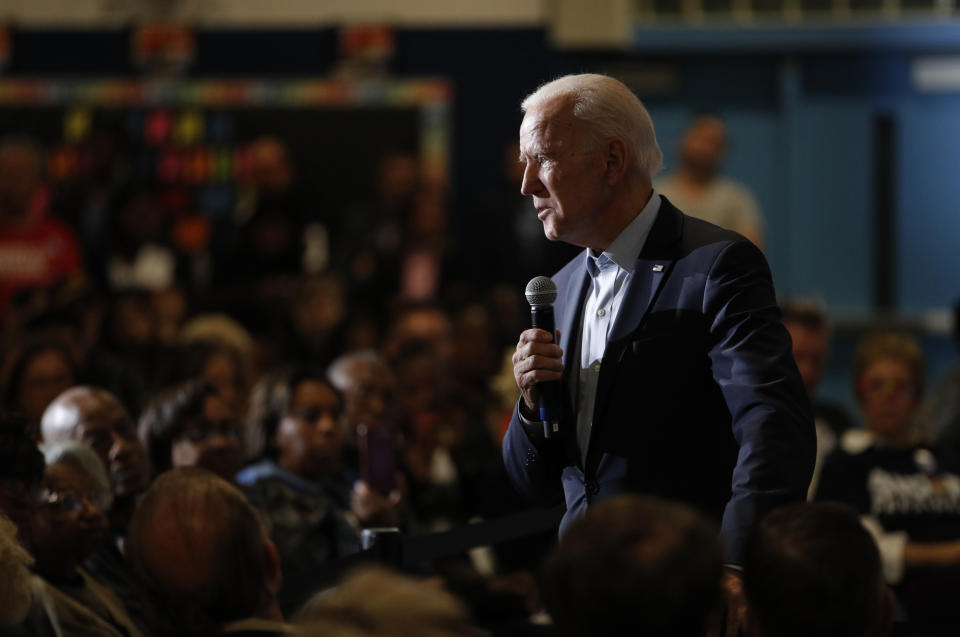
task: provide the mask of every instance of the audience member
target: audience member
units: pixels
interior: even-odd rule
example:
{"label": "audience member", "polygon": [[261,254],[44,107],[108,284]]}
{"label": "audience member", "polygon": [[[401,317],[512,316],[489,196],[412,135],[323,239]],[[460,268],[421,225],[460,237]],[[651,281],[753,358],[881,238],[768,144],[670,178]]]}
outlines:
{"label": "audience member", "polygon": [[177,285],[170,285],[151,292],[150,302],[155,334],[155,339],[160,346],[171,348],[177,344],[181,330],[190,312],[189,301],[183,288]]}
{"label": "audience member", "polygon": [[[24,543],[28,544],[40,506],[44,460],[34,441],[28,434],[27,424],[22,416],[0,411],[0,514],[13,522],[13,529],[6,529],[14,543],[18,534]],[[33,558],[12,547],[7,555],[11,562],[12,572],[5,572],[0,579],[0,588],[7,586],[5,599],[10,605],[0,604],[0,613],[6,612],[12,626],[5,626],[0,621],[0,635],[7,637],[58,637],[62,634],[45,583],[35,575],[25,584],[29,586],[27,615],[18,622],[13,621],[22,609],[16,600],[25,592],[22,587],[25,583],[16,579],[17,563],[27,566],[33,563]]]}
{"label": "audience member", "polygon": [[414,200],[410,216],[405,222],[398,262],[398,299],[405,302],[437,301],[454,264],[450,261],[453,251],[449,234],[446,205],[446,194],[440,186],[432,185],[421,188]]}
{"label": "audience member", "polygon": [[419,190],[421,178],[418,160],[414,154],[403,150],[392,150],[383,154],[378,161],[376,191],[372,200],[357,203],[349,208],[339,259],[350,286],[357,293],[356,300],[379,309],[383,300],[398,290],[399,261],[405,223],[411,217]]}
{"label": "audience member", "polygon": [[771,512],[760,523],[745,546],[743,583],[747,602],[746,637],[876,637],[890,635],[892,621],[892,596],[884,581],[879,553],[873,539],[862,526],[855,512],[847,507],[833,504],[818,503],[787,505]]}
{"label": "audience member", "polygon": [[782,321],[792,337],[794,357],[813,407],[817,441],[817,452],[813,476],[808,492],[810,496],[815,492],[824,460],[834,449],[840,436],[854,425],[845,411],[841,406],[815,398],[816,392],[827,364],[830,336],[830,328],[824,311],[816,302],[794,299],[781,305]]}
{"label": "audience member", "polygon": [[210,382],[202,379],[193,379],[175,386],[155,396],[145,409],[138,423],[139,439],[147,451],[154,477],[173,467],[198,466],[209,470],[230,482],[242,465],[241,428],[236,415]]}
{"label": "audience member", "polygon": [[48,585],[46,589],[53,603],[57,619],[65,634],[89,634],[139,636],[143,634],[125,609],[120,599],[106,586],[97,581],[82,565],[105,541],[109,525],[106,513],[111,501],[110,485],[105,469],[94,451],[81,443],[67,442],[49,446],[46,450],[47,463],[44,475],[44,488],[40,496],[41,509],[35,515],[29,531],[29,546],[36,560],[35,569]]}
{"label": "audience member", "polygon": [[343,351],[345,336],[346,301],[342,282],[335,274],[327,274],[302,278],[298,283],[289,310],[289,321],[285,338],[285,357],[288,362],[296,364],[326,366]]}
{"label": "audience member", "polygon": [[468,622],[467,612],[462,603],[450,594],[435,586],[377,567],[365,567],[355,571],[341,584],[332,590],[321,593],[311,599],[298,614],[297,620],[306,635],[318,637],[405,637],[413,635],[420,637],[466,637],[475,634]]}
{"label": "audience member", "polygon": [[841,502],[854,507],[878,541],[886,577],[914,625],[958,625],[960,614],[952,593],[960,587],[960,474],[956,461],[937,447],[918,440],[916,417],[924,387],[924,355],[914,337],[900,332],[875,331],[862,338],[854,358],[854,386],[866,429],[846,431],[839,447],[825,462],[815,499]]}
{"label": "audience member", "polygon": [[399,434],[400,415],[396,392],[396,380],[392,371],[384,358],[373,350],[362,350],[348,353],[337,358],[330,366],[327,373],[328,379],[344,397],[344,459],[346,466],[355,471],[359,470],[359,452],[357,446],[357,426],[378,427],[389,427]]}
{"label": "audience member", "polygon": [[[127,411],[115,396],[105,390],[88,386],[72,387],[53,400],[44,412],[41,425],[44,439],[47,443],[58,443],[72,440],[81,442],[95,451],[108,471],[115,499],[114,508],[129,503],[127,514],[132,513],[133,498],[142,493],[147,487],[150,471],[146,453],[137,436],[136,427]],[[118,530],[123,531],[126,526],[125,521]]]}
{"label": "audience member", "polygon": [[0,635],[6,635],[5,628],[19,624],[27,618],[32,602],[31,582],[29,568],[34,561],[17,539],[18,528],[0,511]]}
{"label": "audience member", "polygon": [[[333,560],[356,552],[360,546],[357,531],[346,518],[351,498],[349,481],[340,471],[343,405],[341,396],[329,383],[321,372],[304,369],[292,372],[281,382],[276,383],[270,400],[271,412],[265,419],[266,458],[246,468],[237,475],[237,482],[242,485],[250,501],[263,511],[272,524],[271,535],[278,549],[285,575],[285,585],[280,594],[280,604],[286,611],[295,608],[325,579],[324,566]],[[382,497],[384,509],[389,504]]]}
{"label": "audience member", "polygon": [[0,140],[0,315],[5,315],[13,298],[18,292],[32,288],[49,286],[66,278],[83,276],[83,267],[79,247],[72,231],[65,225],[51,217],[48,210],[48,195],[42,186],[43,168],[42,150],[29,137],[13,136]]}
{"label": "audience member", "polygon": [[[232,391],[241,393],[243,399],[231,404],[244,405],[249,387],[261,369],[269,369],[258,364],[259,350],[261,345],[241,323],[226,314],[218,313],[204,313],[193,317],[183,324],[178,336],[179,343],[186,348],[197,346],[202,353],[211,350],[217,353],[221,363],[227,362],[233,370],[232,374],[224,374],[224,364],[215,366],[221,371],[209,379],[223,392],[225,388],[229,397],[230,389],[227,376],[232,375],[236,384]],[[219,355],[221,348],[230,360],[225,362]],[[206,356],[200,356],[201,360]]]}
{"label": "audience member", "polygon": [[237,349],[221,340],[196,340],[182,345],[177,349],[177,360],[170,384],[196,378],[205,380],[213,386],[218,394],[234,413],[241,414],[245,412],[247,396],[249,390],[248,381],[249,363]]}
{"label": "audience member", "polygon": [[762,248],[763,244],[763,224],[755,198],[744,185],[720,176],[720,170],[727,148],[727,132],[723,121],[714,115],[701,115],[693,119],[684,133],[680,143],[679,165],[675,174],[655,180],[655,188],[677,207],[692,216],[698,217],[725,228],[738,232]]}
{"label": "audience member", "polygon": [[138,379],[147,396],[156,390],[161,380],[161,373],[165,368],[165,352],[158,344],[155,331],[154,314],[151,307],[151,296],[149,291],[131,288],[111,294],[105,309],[101,341],[105,350],[118,361],[121,366]]}
{"label": "audience member", "polygon": [[49,303],[35,314],[27,318],[23,326],[23,333],[32,335],[41,340],[47,339],[57,341],[69,350],[77,367],[77,379],[80,384],[95,386],[111,392],[132,412],[138,412],[143,402],[144,386],[138,370],[141,363],[124,362],[103,347],[101,330],[105,308],[103,296],[88,282],[66,284],[49,289]]}
{"label": "audience member", "polygon": [[31,432],[36,440],[40,440],[40,421],[45,409],[55,397],[76,383],[78,372],[70,350],[58,341],[45,339],[15,347],[8,355],[3,372],[3,409],[21,413],[27,418]]}
{"label": "audience member", "polygon": [[132,569],[152,602],[154,634],[160,637],[208,637],[212,635],[277,635],[289,632],[277,602],[282,576],[279,557],[267,531],[265,521],[236,488],[212,473],[198,468],[176,468],[158,477],[141,502],[131,522],[128,538],[128,553]]}
{"label": "audience member", "polygon": [[685,505],[661,500],[650,496],[624,495],[613,497],[590,508],[584,517],[572,523],[558,546],[545,564],[542,588],[544,603],[561,635],[573,637],[591,637],[595,635],[635,635],[671,637],[701,637],[717,622],[723,606],[721,584],[723,567],[718,531],[697,512]]}
{"label": "audience member", "polygon": [[453,323],[447,313],[440,307],[426,302],[403,307],[396,313],[388,329],[383,346],[383,352],[388,361],[393,361],[402,353],[415,347],[426,348],[436,355],[442,363],[449,366],[453,361],[456,351]]}
{"label": "audience member", "polygon": [[89,256],[91,260],[96,259],[95,267],[97,277],[111,290],[139,289],[157,291],[171,287],[177,280],[178,257],[170,241],[167,214],[156,186],[146,184],[131,184],[118,192],[107,213],[104,244],[101,250]]}
{"label": "audience member", "polygon": [[142,606],[130,578],[123,553],[123,542],[136,500],[147,488],[150,476],[150,470],[146,453],[137,437],[136,426],[119,400],[107,391],[97,388],[85,386],[71,388],[56,398],[43,414],[42,431],[47,444],[77,441],[92,448],[108,471],[114,501],[108,512],[110,531],[107,538],[84,562],[84,568],[100,582],[110,587],[123,604],[132,619],[145,629]]}
{"label": "audience member", "polygon": [[227,283],[237,280],[237,275],[250,278],[257,284],[268,286],[279,277],[295,277],[301,274],[318,272],[329,264],[330,237],[337,234],[336,219],[328,213],[327,206],[320,198],[320,194],[307,187],[314,181],[300,180],[286,143],[278,137],[260,137],[249,144],[251,178],[240,190],[233,221],[233,243],[229,260],[219,275]]}

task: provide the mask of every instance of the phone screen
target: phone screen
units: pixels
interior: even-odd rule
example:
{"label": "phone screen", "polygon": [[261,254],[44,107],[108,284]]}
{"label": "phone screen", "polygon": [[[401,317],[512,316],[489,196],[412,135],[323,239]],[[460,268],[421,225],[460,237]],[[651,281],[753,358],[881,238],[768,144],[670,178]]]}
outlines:
{"label": "phone screen", "polygon": [[357,433],[360,461],[360,469],[363,480],[382,495],[387,495],[396,487],[397,443],[396,432],[392,426],[370,426],[361,424],[357,426]]}

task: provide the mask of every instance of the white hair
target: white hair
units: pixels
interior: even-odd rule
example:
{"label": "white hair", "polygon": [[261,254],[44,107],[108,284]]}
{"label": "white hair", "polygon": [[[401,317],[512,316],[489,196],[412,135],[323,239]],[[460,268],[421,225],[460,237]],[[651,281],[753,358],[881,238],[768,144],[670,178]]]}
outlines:
{"label": "white hair", "polygon": [[87,475],[96,490],[105,494],[111,494],[111,487],[107,472],[99,456],[89,447],[81,443],[73,441],[67,441],[50,444],[44,444],[41,448],[45,458],[46,466],[62,463],[68,464],[78,469]]}
{"label": "white hair", "polygon": [[23,621],[28,613],[32,599],[30,574],[28,568],[33,562],[32,558],[19,542],[17,538],[17,527],[0,512],[0,627],[16,625]]}
{"label": "white hair", "polygon": [[380,354],[374,350],[359,350],[342,355],[332,362],[327,371],[327,378],[335,388],[342,392],[347,390],[351,384],[351,380],[348,371],[349,367],[356,363],[372,363],[380,366],[385,369],[389,370],[389,366],[385,358]]}
{"label": "white hair", "polygon": [[614,78],[597,74],[565,75],[545,84],[525,98],[521,104],[522,111],[559,99],[571,100],[574,117],[586,123],[586,132],[591,137],[590,143],[598,146],[615,137],[622,138],[627,145],[631,160],[642,175],[651,179],[662,169],[663,157],[657,141],[652,120],[644,105],[629,88]]}

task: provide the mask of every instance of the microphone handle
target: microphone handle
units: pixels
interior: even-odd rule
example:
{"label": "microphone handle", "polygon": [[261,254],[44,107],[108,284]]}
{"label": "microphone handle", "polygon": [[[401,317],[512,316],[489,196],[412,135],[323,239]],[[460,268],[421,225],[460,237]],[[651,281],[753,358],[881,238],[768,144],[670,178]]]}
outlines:
{"label": "microphone handle", "polygon": [[[560,381],[547,381],[538,383],[538,399],[539,417],[543,425],[545,438],[551,439],[559,433],[559,423],[561,411],[561,402]],[[531,307],[531,319],[532,327],[547,331],[555,343],[556,337],[554,314],[552,306]]]}

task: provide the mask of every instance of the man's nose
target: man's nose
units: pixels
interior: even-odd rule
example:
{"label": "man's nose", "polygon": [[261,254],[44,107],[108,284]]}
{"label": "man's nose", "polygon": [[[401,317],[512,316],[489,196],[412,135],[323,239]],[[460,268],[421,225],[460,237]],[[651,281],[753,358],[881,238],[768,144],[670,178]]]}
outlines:
{"label": "man's nose", "polygon": [[521,184],[521,194],[526,195],[532,195],[542,189],[542,184],[539,179],[536,166],[532,162],[528,162],[524,167],[523,178]]}

